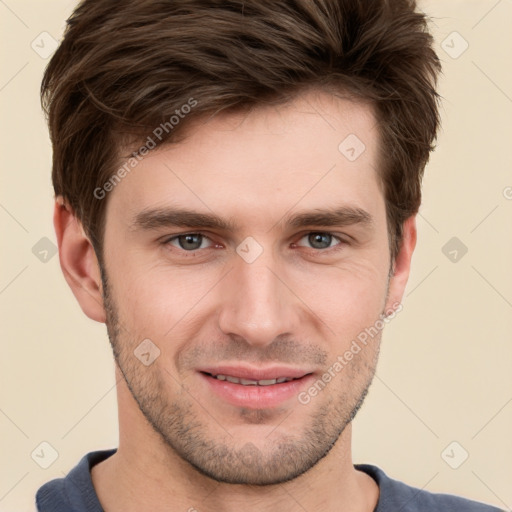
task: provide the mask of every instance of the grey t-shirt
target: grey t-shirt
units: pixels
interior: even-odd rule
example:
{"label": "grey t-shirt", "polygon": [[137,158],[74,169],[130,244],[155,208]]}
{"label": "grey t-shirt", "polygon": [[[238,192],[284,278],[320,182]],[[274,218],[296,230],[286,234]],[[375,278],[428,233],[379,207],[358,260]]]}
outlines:
{"label": "grey t-shirt", "polygon": [[[434,511],[445,512],[502,512],[498,508],[446,494],[435,494],[409,486],[401,482],[389,478],[382,470],[375,466],[364,464],[356,464],[355,468],[368,474],[377,482],[380,490],[380,496],[375,512],[430,512]],[[93,487],[90,471],[93,466],[114,454],[116,449],[91,452],[84,456],[76,467],[71,470],[66,477],[53,480],[43,485],[36,494],[36,504],[39,512],[104,512]]]}

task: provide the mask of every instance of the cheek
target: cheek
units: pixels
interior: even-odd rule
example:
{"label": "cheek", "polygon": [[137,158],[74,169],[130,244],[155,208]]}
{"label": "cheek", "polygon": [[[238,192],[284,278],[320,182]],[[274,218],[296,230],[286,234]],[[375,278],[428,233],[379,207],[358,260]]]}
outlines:
{"label": "cheek", "polygon": [[138,337],[147,337],[163,341],[166,337],[184,330],[188,324],[189,320],[196,315],[201,308],[201,301],[206,299],[209,290],[213,289],[219,278],[214,272],[204,272],[197,270],[175,268],[156,266],[150,266],[142,262],[134,262],[125,261],[115,277],[116,289],[116,294],[120,317],[129,331]]}
{"label": "cheek", "polygon": [[[309,307],[327,325],[326,336],[332,340],[334,336],[341,345],[348,343],[366,328],[374,324],[384,310],[388,282],[387,273],[379,266],[369,264],[344,262],[336,267],[318,272],[308,280],[309,286],[304,282],[301,287],[300,296]],[[311,286],[312,281],[315,285]]]}

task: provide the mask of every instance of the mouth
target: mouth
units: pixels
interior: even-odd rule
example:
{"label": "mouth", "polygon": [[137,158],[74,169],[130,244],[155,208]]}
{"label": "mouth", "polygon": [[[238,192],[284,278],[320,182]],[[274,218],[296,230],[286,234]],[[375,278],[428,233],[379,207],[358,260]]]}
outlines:
{"label": "mouth", "polygon": [[313,378],[313,372],[306,370],[287,368],[283,367],[263,369],[230,366],[204,369],[198,371],[200,377],[207,386],[206,392],[210,395],[214,395],[222,401],[237,407],[242,407],[250,409],[267,409],[282,405],[292,398],[297,396],[300,391],[310,384]]}
{"label": "mouth", "polygon": [[239,384],[245,386],[269,386],[283,383],[299,379],[290,377],[280,377],[268,379],[264,379],[256,380],[240,378],[230,375],[224,375],[222,374],[214,375],[207,372],[203,372],[208,376],[216,379],[222,381],[226,381],[235,384]]}

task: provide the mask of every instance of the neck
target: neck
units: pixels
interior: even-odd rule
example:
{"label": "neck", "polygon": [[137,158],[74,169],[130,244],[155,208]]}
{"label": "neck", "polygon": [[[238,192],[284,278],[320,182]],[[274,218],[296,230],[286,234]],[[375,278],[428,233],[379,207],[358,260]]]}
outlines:
{"label": "neck", "polygon": [[152,428],[145,419],[122,379],[118,385],[120,440],[117,453],[94,467],[91,474],[94,487],[105,512],[130,512],[139,510],[166,511],[234,512],[243,508],[244,512],[286,511],[323,510],[328,511],[373,512],[378,499],[378,486],[372,478],[354,468],[351,456],[351,425],[347,426],[330,452],[306,473],[286,483],[266,486],[251,486],[220,483],[200,473],[171,449]]}

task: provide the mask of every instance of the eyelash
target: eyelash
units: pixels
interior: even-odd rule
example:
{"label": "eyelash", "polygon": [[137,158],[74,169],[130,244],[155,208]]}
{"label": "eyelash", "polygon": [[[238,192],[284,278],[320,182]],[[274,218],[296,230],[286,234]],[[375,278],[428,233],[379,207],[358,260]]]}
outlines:
{"label": "eyelash", "polygon": [[[315,234],[327,235],[332,237],[332,241],[338,241],[335,245],[325,248],[320,249],[312,247],[298,246],[299,247],[304,247],[316,253],[325,253],[335,251],[340,249],[340,246],[348,245],[348,241],[331,232],[325,231],[309,231],[301,236],[298,241]],[[164,246],[170,246],[184,254],[189,253],[190,256],[195,255],[201,250],[201,248],[190,250],[186,250],[180,247],[174,246],[170,243],[188,235],[198,235],[205,239],[209,240],[213,245],[202,249],[205,249],[215,248],[215,242],[206,234],[199,232],[185,232],[166,238],[162,242]],[[297,241],[293,245],[297,246]]]}

